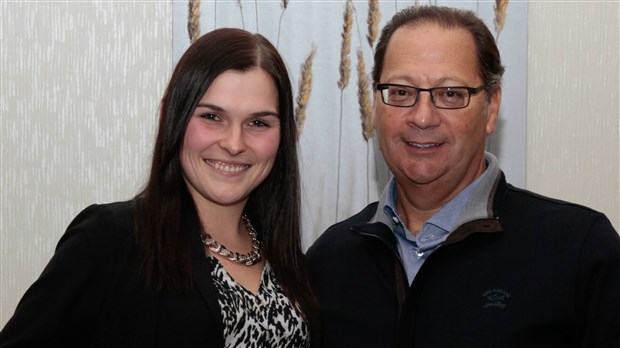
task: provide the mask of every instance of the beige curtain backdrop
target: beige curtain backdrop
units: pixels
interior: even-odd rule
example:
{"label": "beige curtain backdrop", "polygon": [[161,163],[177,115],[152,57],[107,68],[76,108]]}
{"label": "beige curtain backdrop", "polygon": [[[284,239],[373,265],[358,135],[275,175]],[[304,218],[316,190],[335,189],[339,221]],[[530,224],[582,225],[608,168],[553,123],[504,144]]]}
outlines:
{"label": "beige curtain backdrop", "polygon": [[[51,256],[58,240],[73,217],[88,204],[128,199],[138,190],[145,177],[156,124],[158,104],[172,68],[171,2],[0,2],[0,328],[6,323],[26,289],[38,276]],[[620,7],[618,2],[536,2],[529,2],[528,18],[527,188],[544,194],[590,206],[607,214],[617,230],[620,226],[620,109],[619,105],[620,85],[619,53],[620,31]]]}
{"label": "beige curtain backdrop", "polygon": [[[508,181],[512,184],[521,187],[526,186],[527,42],[527,2],[499,1],[500,5],[491,1],[389,0],[328,1],[306,0],[289,2],[261,0],[229,1],[195,1],[188,12],[188,1],[173,2],[173,61],[177,60],[189,45],[188,21],[193,32],[205,33],[216,28],[227,27],[244,28],[261,34],[276,44],[288,67],[296,100],[302,96],[305,101],[305,117],[298,117],[298,127],[301,131],[298,145],[301,167],[301,225],[303,233],[302,246],[307,247],[331,225],[358,212],[369,203],[377,200],[389,178],[389,172],[378,150],[377,139],[368,132],[372,108],[372,96],[369,80],[373,56],[373,50],[381,27],[400,9],[415,4],[439,4],[474,11],[489,27],[495,37],[505,65],[510,67],[503,76],[504,90],[499,122],[494,133],[487,141],[487,150],[496,155]],[[371,110],[361,109],[360,105],[366,105]],[[311,51],[313,59],[308,60]]]}

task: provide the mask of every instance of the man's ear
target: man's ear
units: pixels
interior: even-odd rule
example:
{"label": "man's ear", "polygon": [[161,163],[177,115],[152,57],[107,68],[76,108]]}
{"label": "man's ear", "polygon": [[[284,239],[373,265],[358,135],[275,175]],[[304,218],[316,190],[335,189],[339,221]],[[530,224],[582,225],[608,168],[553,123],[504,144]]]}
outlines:
{"label": "man's ear", "polygon": [[499,116],[500,107],[501,103],[502,91],[501,86],[496,86],[498,87],[493,87],[493,91],[490,97],[488,102],[487,113],[487,117],[486,132],[488,136],[494,133]]}
{"label": "man's ear", "polygon": [[376,130],[376,125],[377,113],[378,103],[379,97],[380,99],[379,93],[375,88],[372,94],[373,98],[372,111],[371,122],[373,129]]}

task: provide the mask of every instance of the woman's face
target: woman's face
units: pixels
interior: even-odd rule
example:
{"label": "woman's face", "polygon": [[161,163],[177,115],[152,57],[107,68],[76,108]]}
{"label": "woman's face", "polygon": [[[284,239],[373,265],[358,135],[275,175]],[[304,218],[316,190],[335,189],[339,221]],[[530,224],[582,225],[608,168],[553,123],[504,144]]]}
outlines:
{"label": "woman's face", "polygon": [[257,68],[245,72],[229,70],[218,76],[200,100],[192,115],[187,128],[181,153],[181,164],[189,191],[199,209],[215,205],[224,206],[245,204],[250,194],[269,174],[275,161],[280,141],[279,95],[273,79],[266,71]]}

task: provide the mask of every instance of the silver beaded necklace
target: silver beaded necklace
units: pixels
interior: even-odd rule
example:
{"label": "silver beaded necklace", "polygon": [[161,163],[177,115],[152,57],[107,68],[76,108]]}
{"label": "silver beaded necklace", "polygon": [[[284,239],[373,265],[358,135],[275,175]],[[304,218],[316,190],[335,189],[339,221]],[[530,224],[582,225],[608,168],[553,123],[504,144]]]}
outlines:
{"label": "silver beaded necklace", "polygon": [[236,252],[232,252],[223,245],[214,240],[211,235],[204,231],[201,234],[201,238],[204,244],[208,249],[221,255],[227,258],[231,261],[249,266],[252,266],[261,260],[260,247],[260,243],[257,238],[257,234],[248,217],[244,214],[242,218],[246,225],[246,227],[252,240],[252,249],[250,253],[246,254],[241,254]]}

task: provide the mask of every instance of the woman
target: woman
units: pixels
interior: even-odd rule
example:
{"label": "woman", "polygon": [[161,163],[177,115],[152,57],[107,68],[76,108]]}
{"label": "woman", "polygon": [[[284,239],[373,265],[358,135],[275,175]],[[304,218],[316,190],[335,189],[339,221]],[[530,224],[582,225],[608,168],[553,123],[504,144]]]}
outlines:
{"label": "woman", "polygon": [[219,29],[205,35],[190,46],[178,63],[163,98],[150,175],[144,189],[132,201],[90,206],[76,217],[60,241],[55,254],[42,274],[21,300],[14,315],[0,334],[0,347],[31,347],[56,343],[66,347],[309,347],[309,319],[314,315],[315,301],[307,281],[300,245],[299,178],[291,86],[284,63],[276,50],[264,37],[237,29]]}

